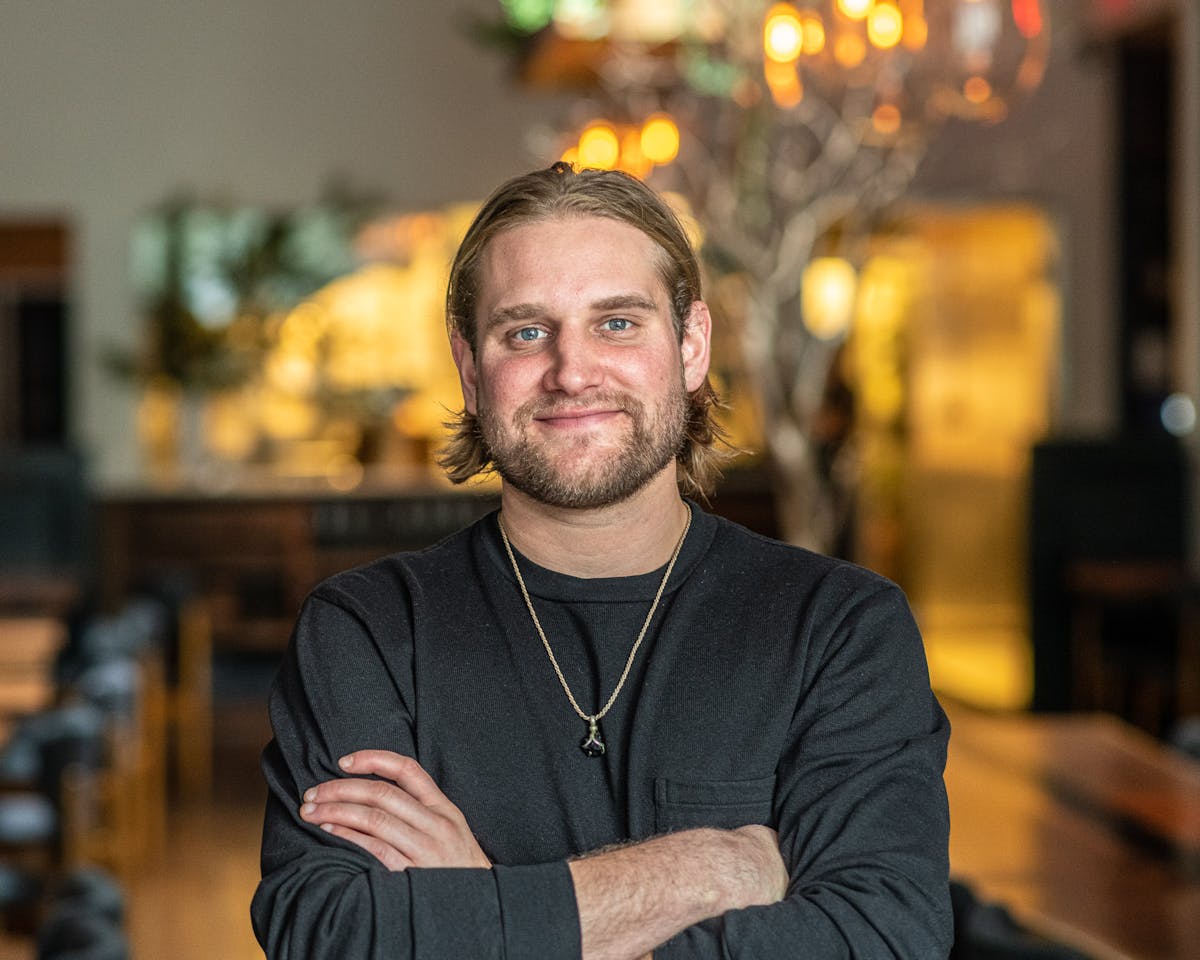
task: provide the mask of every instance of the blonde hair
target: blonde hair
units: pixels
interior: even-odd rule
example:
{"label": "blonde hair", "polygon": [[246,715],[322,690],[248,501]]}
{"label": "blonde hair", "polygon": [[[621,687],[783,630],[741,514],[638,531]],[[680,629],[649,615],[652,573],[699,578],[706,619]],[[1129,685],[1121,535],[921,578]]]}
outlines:
{"label": "blonde hair", "polygon": [[[452,263],[446,298],[447,331],[459,334],[475,351],[477,334],[475,312],[481,258],[488,244],[501,232],[519,225],[564,216],[602,216],[635,226],[655,242],[658,252],[656,267],[669,295],[672,320],[681,343],[693,302],[702,299],[700,265],[681,223],[665,201],[641,181],[622,172],[587,169],[577,171],[564,161],[547,168],[516,177],[501,185],[484,204],[469,227]],[[679,483],[685,495],[706,499],[719,475],[721,463],[732,455],[724,431],[713,415],[722,403],[707,376],[703,384],[688,395],[685,437],[677,458]],[[453,483],[461,483],[492,469],[492,460],[476,417],[463,409],[448,425],[452,434],[437,458]]]}

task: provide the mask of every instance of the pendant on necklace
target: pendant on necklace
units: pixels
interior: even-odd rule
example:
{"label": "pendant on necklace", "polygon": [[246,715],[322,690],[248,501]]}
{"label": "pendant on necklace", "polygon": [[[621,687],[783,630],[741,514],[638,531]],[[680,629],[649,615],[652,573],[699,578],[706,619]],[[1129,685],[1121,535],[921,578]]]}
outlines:
{"label": "pendant on necklace", "polygon": [[589,757],[599,757],[605,755],[606,747],[599,730],[597,719],[588,719],[588,733],[580,743],[581,750]]}

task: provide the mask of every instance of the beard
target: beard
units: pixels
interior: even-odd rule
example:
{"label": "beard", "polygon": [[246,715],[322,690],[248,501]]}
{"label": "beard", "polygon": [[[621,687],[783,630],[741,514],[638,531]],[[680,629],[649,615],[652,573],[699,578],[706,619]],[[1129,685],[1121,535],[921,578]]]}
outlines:
{"label": "beard", "polygon": [[[510,428],[488,406],[480,405],[478,416],[480,432],[490,460],[503,480],[533,499],[549,506],[578,509],[595,509],[623,501],[641,489],[676,458],[685,444],[688,411],[688,400],[681,376],[666,397],[652,409],[629,394],[617,392],[594,393],[583,400],[586,404],[620,409],[632,424],[616,448],[607,442],[592,434],[570,439],[554,449],[530,439],[528,428],[535,417],[551,415],[561,409],[580,407],[579,398],[567,403],[550,396],[523,404],[514,415]],[[606,457],[592,448],[608,450]]]}

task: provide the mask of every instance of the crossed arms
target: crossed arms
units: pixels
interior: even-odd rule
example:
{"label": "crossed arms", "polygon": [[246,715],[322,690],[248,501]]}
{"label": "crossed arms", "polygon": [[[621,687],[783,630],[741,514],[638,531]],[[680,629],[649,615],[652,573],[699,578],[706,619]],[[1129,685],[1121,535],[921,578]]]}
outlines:
{"label": "crossed arms", "polygon": [[[578,907],[583,960],[635,960],[691,925],[734,909],[778,902],[786,892],[788,875],[771,829],[760,826],[749,826],[729,831],[701,829],[672,834],[570,861],[569,867]],[[343,756],[338,765],[351,776],[323,783],[306,791],[300,814],[306,821],[363,848],[390,870],[417,868],[490,868],[492,864],[472,834],[464,816],[415,760],[388,751],[366,750]],[[380,779],[360,779],[369,774]]]}
{"label": "crossed arms", "polygon": [[[819,695],[787,696],[792,680],[773,670],[754,670],[752,687],[738,687],[727,671],[718,678],[726,697],[753,695],[770,711],[762,727],[739,726],[749,739],[714,756],[727,778],[749,768],[733,759],[766,743],[764,757],[779,757],[768,814],[688,816],[657,827],[678,832],[576,858],[572,854],[612,840],[573,843],[569,834],[588,815],[586,806],[565,817],[547,778],[499,783],[493,772],[435,762],[432,778],[416,763],[456,717],[476,744],[477,688],[448,683],[422,695],[422,725],[416,721],[413,654],[394,639],[407,633],[404,608],[380,608],[390,581],[374,595],[326,590],[309,602],[271,700],[275,740],[263,756],[270,789],[263,843],[263,876],[252,911],[259,938],[270,958],[537,957],[556,960],[583,956],[699,960],[736,955],[746,957],[943,957],[949,943],[945,800],[941,779],[947,732],[944,717],[929,693],[919,643],[897,593],[842,591],[832,596],[848,613],[819,611],[823,622],[854,616],[853,630],[834,629],[821,647],[811,643],[806,670],[821,679]],[[480,673],[493,685],[506,683],[502,658]],[[505,813],[474,841],[481,810]],[[426,650],[423,677],[442,675]],[[696,716],[702,743],[719,742]],[[463,645],[455,662],[477,654]],[[652,822],[634,837],[656,832]]]}

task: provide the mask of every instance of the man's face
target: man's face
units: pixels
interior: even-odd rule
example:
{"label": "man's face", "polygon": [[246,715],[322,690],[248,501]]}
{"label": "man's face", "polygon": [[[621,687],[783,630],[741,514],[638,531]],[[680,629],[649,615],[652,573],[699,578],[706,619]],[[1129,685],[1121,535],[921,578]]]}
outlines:
{"label": "man's face", "polygon": [[707,373],[709,322],[704,304],[694,304],[681,345],[673,326],[668,295],[655,267],[661,250],[634,226],[608,218],[572,216],[525,224],[500,233],[488,245],[481,259],[475,352],[457,336],[453,345],[468,411],[478,416],[488,451],[505,482],[540,502],[559,507],[595,508],[623,500],[660,476],[674,481],[674,460],[684,439],[688,393],[699,386]]}

